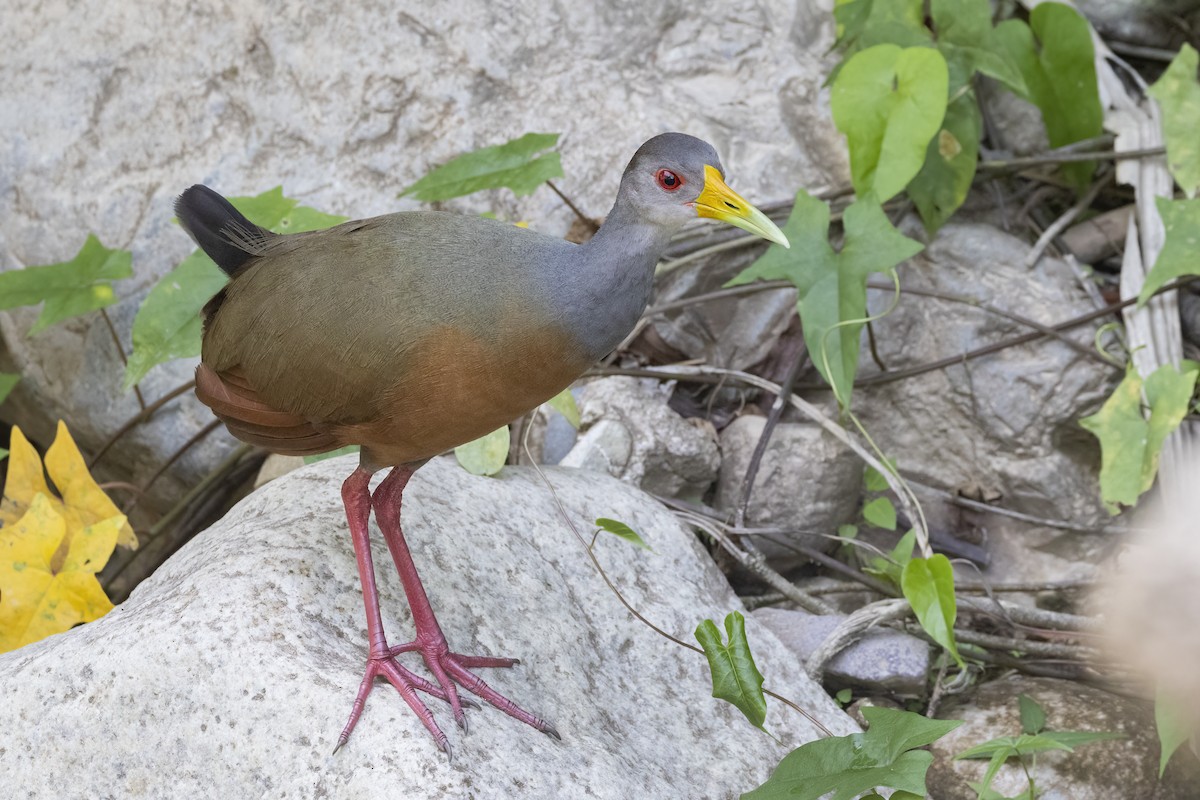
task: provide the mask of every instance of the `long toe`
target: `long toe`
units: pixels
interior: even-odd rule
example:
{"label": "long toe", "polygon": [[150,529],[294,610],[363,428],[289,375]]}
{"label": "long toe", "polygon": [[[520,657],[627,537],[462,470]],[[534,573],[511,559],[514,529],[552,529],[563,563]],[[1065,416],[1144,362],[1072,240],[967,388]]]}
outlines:
{"label": "long toe", "polygon": [[451,676],[454,681],[466,689],[507,714],[541,731],[561,739],[556,730],[550,724],[538,717],[522,709],[512,701],[497,692],[478,676],[468,670],[468,666],[511,666],[516,660],[499,658],[464,656],[452,653],[447,653],[439,659],[441,668]]}
{"label": "long toe", "polygon": [[[451,757],[451,749],[448,739],[436,723],[431,712],[417,692],[423,692],[446,702],[453,696],[447,690],[413,673],[397,663],[391,656],[368,658],[367,667],[353,703],[349,718],[340,735],[334,753],[346,744],[364,709],[367,697],[374,686],[376,677],[382,676],[395,688],[429,732],[438,748]],[[468,700],[465,704],[478,708],[478,704]]]}

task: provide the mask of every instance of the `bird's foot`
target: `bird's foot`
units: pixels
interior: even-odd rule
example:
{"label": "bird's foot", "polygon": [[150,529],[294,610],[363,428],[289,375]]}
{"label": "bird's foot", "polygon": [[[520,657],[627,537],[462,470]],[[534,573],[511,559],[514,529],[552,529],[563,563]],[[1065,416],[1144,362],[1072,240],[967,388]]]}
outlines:
{"label": "bird's foot", "polygon": [[[416,692],[424,692],[449,703],[449,696],[442,688],[408,670],[397,662],[385,646],[377,653],[373,653],[369,656],[365,673],[354,701],[349,719],[340,735],[334,750],[335,754],[348,740],[363,711],[367,697],[374,685],[377,677],[383,677],[397,690],[433,737],[437,746],[450,757],[452,752],[447,738],[435,722],[431,712]],[[478,704],[468,699],[467,704],[478,709]]]}
{"label": "bird's foot", "polygon": [[508,668],[520,663],[518,659],[502,657],[467,655],[451,652],[445,639],[439,630],[434,635],[421,637],[411,642],[389,648],[389,654],[394,657],[411,651],[420,651],[427,667],[433,675],[451,707],[456,721],[463,730],[468,730],[457,687],[461,686],[505,713],[556,739],[561,738],[556,729],[544,720],[522,709],[490,687],[487,683],[470,670],[480,668]]}
{"label": "bird's foot", "polygon": [[[378,677],[383,677],[394,686],[432,736],[438,748],[450,757],[452,752],[448,739],[434,720],[431,712],[417,692],[423,692],[446,702],[451,706],[455,720],[465,733],[468,727],[463,707],[479,708],[479,704],[469,698],[459,698],[456,683],[513,717],[556,739],[562,739],[556,729],[544,720],[525,711],[490,687],[470,669],[490,667],[510,667],[521,663],[517,659],[498,657],[465,655],[450,652],[444,638],[440,635],[426,644],[415,641],[389,648],[369,657],[366,671],[353,704],[350,717],[339,738],[334,753],[346,743],[364,709],[366,698]],[[437,684],[420,677],[398,663],[395,656],[415,650],[421,651],[427,667],[437,680]]]}

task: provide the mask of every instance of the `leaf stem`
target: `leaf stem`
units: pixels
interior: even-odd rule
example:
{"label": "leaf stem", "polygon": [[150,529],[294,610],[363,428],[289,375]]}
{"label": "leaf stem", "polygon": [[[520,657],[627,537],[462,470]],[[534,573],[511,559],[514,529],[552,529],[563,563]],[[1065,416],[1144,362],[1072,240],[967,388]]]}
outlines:
{"label": "leaf stem", "polygon": [[[127,366],[127,358],[118,334],[112,321],[105,308],[100,308],[100,314],[107,327],[120,359],[122,365]],[[135,395],[140,407],[144,411],[146,408],[146,403],[139,386],[135,384],[133,388]]]}
{"label": "leaf stem", "polygon": [[593,234],[599,230],[600,224],[594,219],[586,215],[572,202],[570,198],[561,191],[552,180],[546,180],[546,184],[575,215],[583,223],[589,228]]}

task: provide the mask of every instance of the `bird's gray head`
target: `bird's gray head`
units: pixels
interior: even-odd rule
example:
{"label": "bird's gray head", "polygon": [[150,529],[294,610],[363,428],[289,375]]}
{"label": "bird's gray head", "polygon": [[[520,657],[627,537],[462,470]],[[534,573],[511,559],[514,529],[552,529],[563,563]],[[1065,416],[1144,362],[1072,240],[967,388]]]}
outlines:
{"label": "bird's gray head", "polygon": [[788,247],[786,238],[772,222],[725,184],[723,167],[715,149],[705,141],[683,133],[664,133],[647,140],[635,153],[622,177],[620,197],[641,220],[673,229],[698,216],[716,218]]}
{"label": "bird's gray head", "polygon": [[622,177],[621,192],[643,220],[674,227],[696,217],[694,205],[705,184],[705,166],[711,167],[723,176],[723,169],[715,149],[705,141],[683,133],[664,133],[649,139],[636,151]]}

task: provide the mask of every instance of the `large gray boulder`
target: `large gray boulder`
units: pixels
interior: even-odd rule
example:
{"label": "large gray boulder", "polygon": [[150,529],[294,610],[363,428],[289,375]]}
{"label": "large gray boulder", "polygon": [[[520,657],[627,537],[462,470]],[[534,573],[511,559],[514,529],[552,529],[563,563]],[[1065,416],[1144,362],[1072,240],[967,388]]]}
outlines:
{"label": "large gray boulder", "polygon": [[[818,187],[844,182],[847,156],[830,118],[824,81],[834,29],[829,0],[812,6],[776,0],[734,0],[721,4],[578,2],[467,0],[449,5],[413,0],[367,0],[318,11],[301,0],[204,3],[135,1],[97,5],[85,15],[56,4],[15,3],[3,10],[5,52],[0,68],[0,270],[61,261],[74,256],[88,233],[133,252],[135,277],[116,286],[120,302],[109,311],[126,349],[134,313],[151,285],[193,248],[172,220],[171,200],[190,183],[205,182],[228,194],[252,194],[283,184],[286,193],[324,211],[361,217],[418,206],[395,193],[454,155],[533,131],[560,131],[565,176],[558,184],[590,215],[607,214],[628,157],[649,136],[672,128],[705,137],[716,145],[737,189],[753,201],[791,197],[798,185]],[[46,442],[57,418],[67,419],[84,450],[96,447],[138,408],[120,389],[121,366],[108,330],[95,314],[26,339],[36,313],[24,310],[0,315],[0,367],[25,375],[4,416]],[[108,456],[123,480],[143,481],[211,417],[190,398],[165,410]],[[573,215],[545,188],[524,200],[500,191],[445,204],[464,213],[491,211],[557,235],[566,232]],[[233,445],[220,431],[160,480],[146,505],[163,506],[212,467]],[[186,360],[152,371],[142,386],[151,401],[190,378],[194,363]]]}
{"label": "large gray boulder", "polygon": [[[444,458],[420,470],[406,496],[405,515],[410,542],[450,643],[459,652],[516,655],[524,664],[511,670],[485,670],[490,685],[556,725],[564,740],[558,743],[491,708],[469,712],[470,735],[457,731],[445,706],[431,706],[456,750],[449,764],[405,704],[387,685],[376,688],[347,747],[331,755],[364,667],[366,647],[361,593],[337,489],[354,460],[345,458],[318,463],[271,482],[182,549],[106,618],[0,657],[0,796],[36,798],[75,796],[181,798],[279,797],[432,798],[586,797],[599,798],[731,798],[761,783],[788,750],[817,736],[808,720],[773,701],[765,724],[781,744],[755,730],[732,706],[711,697],[707,663],[635,621],[607,588],[558,512],[553,496],[533,470],[507,468],[495,479],[472,477]],[[546,473],[572,521],[589,541],[595,516],[619,517],[639,530],[654,552],[648,553],[606,534],[595,542],[595,555],[628,601],[656,625],[687,642],[700,619],[720,619],[742,606],[689,531],[646,495],[612,478],[552,468]],[[766,627],[747,615],[749,638],[768,686],[796,702],[838,735],[856,730]],[[411,619],[385,547],[375,542],[384,621],[393,644],[411,635]]]}
{"label": "large gray boulder", "polygon": [[[924,483],[1042,517],[1090,525],[1109,519],[1099,498],[1099,444],[1077,421],[1098,409],[1121,375],[1119,370],[1089,355],[1099,321],[1065,332],[1081,349],[1047,338],[909,378],[855,389],[853,407],[881,450],[897,460],[900,470]],[[1023,265],[1030,245],[996,228],[980,224],[950,224],[943,228],[925,250],[899,268],[901,285],[979,301],[1045,325],[1053,325],[1094,309],[1067,263],[1045,256],[1032,270]],[[874,323],[878,353],[891,371],[922,365],[1029,332],[1030,328],[966,303],[905,293],[892,313]],[[869,292],[871,314],[881,313],[891,302],[892,292]],[[876,372],[864,338],[859,379],[868,380]]]}

